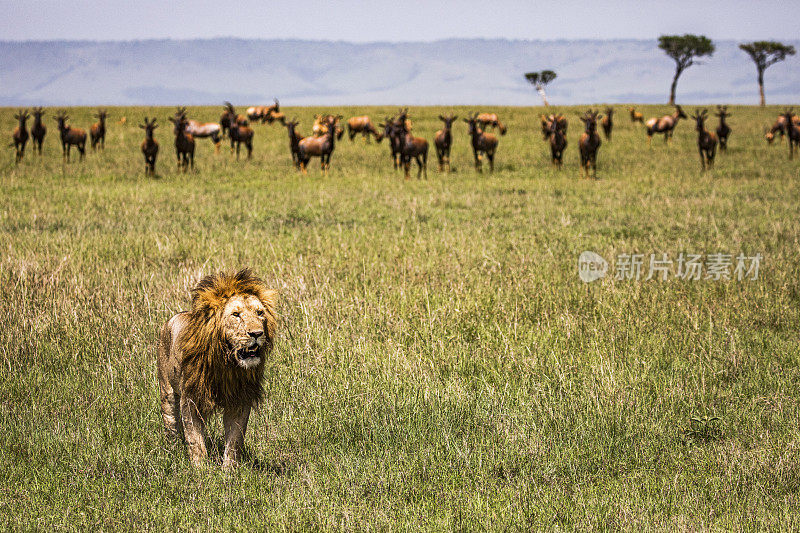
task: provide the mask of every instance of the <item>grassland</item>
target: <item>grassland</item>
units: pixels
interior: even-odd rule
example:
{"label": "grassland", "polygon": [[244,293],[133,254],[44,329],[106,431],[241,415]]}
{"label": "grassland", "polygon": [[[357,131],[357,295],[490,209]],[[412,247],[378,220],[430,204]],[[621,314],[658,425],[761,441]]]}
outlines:
{"label": "grassland", "polygon": [[[256,125],[254,159],[238,162],[198,140],[196,172],[177,174],[167,109],[112,108],[106,151],[63,166],[51,118],[43,158],[29,153],[17,167],[11,147],[0,154],[0,488],[0,528],[52,530],[529,530],[533,529],[658,530],[793,530],[800,521],[800,362],[799,161],[789,161],[786,144],[768,147],[761,136],[779,109],[733,108],[731,145],[712,172],[701,173],[692,123],[680,122],[671,149],[658,138],[648,151],[642,126],[633,126],[619,105],[614,138],[599,149],[598,181],[578,180],[576,107],[571,109],[565,169],[551,169],[534,108],[499,108],[510,132],[500,140],[495,174],[473,172],[464,123],[458,120],[451,175],[438,174],[432,152],[428,180],[405,180],[391,168],[387,144],[338,143],[327,178],[314,165],[307,177],[293,172],[284,127]],[[156,330],[172,313],[187,308],[190,288],[202,274],[250,265],[281,292],[282,332],[266,376],[267,395],[250,422],[245,465],[229,474],[219,468],[220,420],[212,423],[212,466],[193,472],[182,445],[165,440],[160,421],[155,363]],[[756,281],[615,280],[613,275],[588,285],[578,278],[577,259],[582,250],[593,250],[611,261],[620,253],[760,253],[765,257]],[[161,151],[155,179],[144,177],[139,118],[158,115]],[[411,108],[415,133],[431,139],[446,108]],[[285,109],[308,133],[315,109]],[[331,111],[384,117],[396,108],[340,108]],[[72,124],[86,128],[92,110],[72,109]],[[2,132],[14,129],[13,109],[0,110]],[[216,121],[222,108],[201,108],[190,114]],[[669,111],[649,106],[646,117]]]}

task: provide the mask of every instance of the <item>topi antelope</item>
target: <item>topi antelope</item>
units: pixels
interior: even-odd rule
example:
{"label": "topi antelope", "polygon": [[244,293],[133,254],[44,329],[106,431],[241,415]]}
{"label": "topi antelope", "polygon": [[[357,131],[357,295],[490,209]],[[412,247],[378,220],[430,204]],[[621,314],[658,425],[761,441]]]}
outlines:
{"label": "topi antelope", "polygon": [[717,138],[715,134],[705,129],[704,124],[709,112],[704,108],[701,113],[697,108],[691,118],[695,120],[696,124],[696,130],[698,133],[698,147],[701,163],[701,167],[704,172],[708,168],[713,167],[717,143]]}
{"label": "topi antelope", "polygon": [[630,114],[630,118],[632,123],[634,123],[638,122],[644,124],[644,117],[642,113],[641,112],[637,112],[634,107],[629,107],[628,110]]}
{"label": "topi antelope", "polygon": [[[787,130],[786,125],[787,124],[785,115],[781,113],[777,118],[773,125],[765,134],[765,138],[770,144],[773,142],[776,133],[780,134],[780,141],[782,142],[785,134]],[[800,117],[793,115],[792,122],[796,125],[800,126]]]}
{"label": "topi antelope", "polygon": [[87,138],[87,134],[84,130],[77,128],[73,128],[65,123],[69,118],[65,111],[59,111],[53,119],[57,122],[60,133],[62,148],[62,157],[69,161],[70,157],[70,149],[73,144],[79,151],[80,155],[79,159],[83,160],[85,156],[85,146]]}
{"label": "topi antelope", "polygon": [[[541,130],[543,138],[545,141],[549,139],[550,125],[550,118],[542,113],[541,118]],[[551,118],[554,115],[550,115]]]}
{"label": "topi antelope", "polygon": [[157,155],[159,150],[159,146],[153,135],[154,131],[158,126],[156,123],[156,118],[153,118],[150,122],[146,116],[144,119],[144,124],[140,124],[139,127],[145,130],[146,137],[141,146],[141,150],[144,156],[145,162],[145,171],[146,175],[155,176],[155,167]]}
{"label": "topi antelope", "polygon": [[[274,104],[270,106],[259,106],[249,107],[246,112],[247,116],[251,121],[260,120],[262,121],[262,123],[267,121],[269,116],[280,111],[280,105],[277,98],[274,99]],[[269,120],[270,124],[273,120]]]}
{"label": "topi antelope", "polygon": [[99,144],[104,151],[104,145],[106,129],[105,125],[107,116],[107,110],[101,109],[94,115],[99,121],[91,126],[90,131],[91,146],[93,151],[95,151],[99,142]]}
{"label": "topi antelope", "polygon": [[719,118],[719,124],[716,129],[716,133],[718,137],[721,151],[727,151],[727,140],[732,130],[728,125],[726,121],[727,116],[728,117],[732,115],[727,112],[727,106],[717,106],[718,112],[714,114]]}
{"label": "topi antelope", "polygon": [[789,160],[793,159],[794,146],[797,145],[800,149],[800,127],[795,122],[796,117],[793,113],[791,108],[784,112],[786,134],[789,147]]}
{"label": "topi antelope", "polygon": [[229,130],[229,134],[231,146],[231,153],[233,153],[235,147],[237,162],[239,159],[241,144],[244,144],[247,150],[247,159],[251,159],[252,151],[252,142],[254,135],[254,130],[246,124],[241,122],[238,120],[234,120],[230,123]]}
{"label": "topi antelope", "polygon": [[606,107],[605,111],[606,115],[604,116],[600,122],[602,128],[605,136],[608,141],[611,141],[611,137],[613,128],[613,117],[614,109],[611,107]]}
{"label": "topi antelope", "polygon": [[247,108],[246,113],[248,119],[252,121],[261,120],[266,113],[266,106],[255,106]]}
{"label": "topi antelope", "polygon": [[379,143],[381,134],[380,134],[372,123],[369,116],[364,115],[350,118],[347,122],[347,128],[350,141],[353,141],[356,135],[360,133],[365,141],[369,143],[369,136],[372,134]]}
{"label": "topi antelope", "polygon": [[36,148],[40,156],[42,152],[42,145],[47,131],[45,126],[42,121],[42,118],[45,113],[42,107],[33,108],[33,117],[34,121],[30,131],[34,148]]}
{"label": "topi antelope", "polygon": [[687,116],[679,105],[675,105],[675,110],[672,115],[666,115],[660,118],[654,118],[648,119],[645,125],[647,129],[648,143],[650,147],[653,134],[658,133],[663,133],[666,144],[670,142],[675,128],[678,122],[682,118],[687,118]]}
{"label": "topi antelope", "polygon": [[[384,123],[379,125],[384,129],[382,138],[386,137],[389,141],[390,148],[393,165],[395,171],[399,168],[402,146],[402,137],[399,124],[392,119],[387,117]],[[380,142],[381,139],[377,140]]]}
{"label": "topi antelope", "polygon": [[298,158],[302,172],[307,174],[307,166],[311,157],[320,157],[321,163],[321,170],[324,176],[330,167],[330,159],[335,147],[335,142],[337,134],[337,123],[339,119],[344,118],[340,115],[336,116],[330,115],[326,118],[326,132],[324,136],[318,137],[306,137],[299,141],[298,146]]}
{"label": "topi antelope", "polygon": [[326,135],[328,128],[328,123],[333,116],[334,115],[328,115],[318,114],[314,116],[314,121],[312,125],[312,135],[316,137],[320,137]]}
{"label": "topi antelope", "polygon": [[452,124],[458,117],[451,113],[444,116],[440,114],[438,118],[444,123],[443,129],[436,132],[434,140],[440,172],[444,171],[445,165],[449,173],[451,168],[450,163],[450,154],[452,143]]}
{"label": "topi antelope", "polygon": [[339,121],[342,116],[336,116],[328,114],[330,115],[315,115],[315,119],[312,128],[312,135],[316,137],[323,137],[327,132],[329,122],[333,121],[335,125],[334,127],[337,140],[341,140],[345,130],[339,126]]}
{"label": "topi antelope", "polygon": [[419,180],[423,173],[427,180],[427,166],[428,142],[423,138],[413,136],[408,128],[407,119],[407,111],[403,111],[398,118],[397,123],[401,140],[401,155],[406,179],[410,179],[410,174],[411,158],[414,158],[418,166],[418,172],[417,177]]}
{"label": "topi antelope", "polygon": [[215,147],[215,153],[219,153],[220,143],[221,128],[220,124],[211,122],[207,123],[200,122],[196,120],[187,118],[187,112],[185,107],[179,107],[176,112],[175,117],[183,116],[186,131],[190,134],[193,139],[206,138],[210,138]]}
{"label": "topi antelope", "polygon": [[[403,118],[404,124],[406,131],[411,132],[413,128],[412,120],[408,116],[408,107],[404,108],[399,108],[397,117],[406,117]],[[398,118],[398,122],[400,119]]]}
{"label": "topi antelope", "polygon": [[18,125],[14,130],[12,136],[16,152],[16,157],[15,162],[18,163],[23,158],[25,147],[29,137],[29,133],[26,124],[27,119],[29,118],[29,114],[27,110],[21,110],[13,116],[18,120]]}
{"label": "topi antelope", "polygon": [[220,118],[219,124],[220,124],[222,138],[229,134],[230,124],[237,119],[237,117],[234,106],[230,102],[226,101],[224,104],[224,110]]}
{"label": "topi antelope", "polygon": [[178,168],[186,172],[191,164],[192,171],[194,167],[194,160],[195,142],[193,136],[187,130],[187,121],[184,114],[177,114],[173,117],[167,119],[174,124],[173,132],[175,135],[175,145]]}
{"label": "topi antelope", "polygon": [[567,118],[561,114],[552,114],[548,115],[541,115],[541,128],[544,141],[548,141],[550,137],[550,129],[551,123],[556,122],[557,126],[560,130],[562,134],[566,135],[568,126]]}
{"label": "topi antelope", "polygon": [[285,125],[285,114],[278,111],[270,110],[266,114],[261,121],[271,125],[272,123],[277,121],[283,125]]}
{"label": "topi antelope", "polygon": [[304,137],[296,130],[296,126],[300,123],[294,117],[293,119],[285,122],[285,126],[288,132],[290,144],[290,150],[293,163],[296,169],[300,171],[299,150],[299,143]]}
{"label": "topi antelope", "polygon": [[597,152],[601,144],[601,140],[596,130],[597,122],[601,115],[596,111],[590,109],[579,119],[585,124],[585,130],[579,140],[580,163],[583,177],[589,178],[589,169],[591,166],[592,172],[592,177],[596,180],[596,166]]}
{"label": "topi antelope", "polygon": [[549,130],[548,130],[552,164],[559,169],[561,168],[563,160],[563,153],[567,145],[567,141],[565,133],[559,125],[558,120],[553,120],[549,122]]}
{"label": "topi antelope", "polygon": [[495,113],[480,113],[477,117],[477,121],[480,128],[485,130],[487,126],[491,126],[493,128],[497,127],[501,135],[505,135],[507,131],[506,126],[501,123],[497,114]]}
{"label": "topi antelope", "polygon": [[473,117],[463,119],[468,125],[468,133],[471,137],[471,142],[473,150],[475,168],[478,172],[482,172],[482,153],[489,159],[490,167],[490,172],[493,172],[494,155],[498,144],[498,140],[496,136],[485,132],[479,128],[477,119],[478,115],[477,112]]}

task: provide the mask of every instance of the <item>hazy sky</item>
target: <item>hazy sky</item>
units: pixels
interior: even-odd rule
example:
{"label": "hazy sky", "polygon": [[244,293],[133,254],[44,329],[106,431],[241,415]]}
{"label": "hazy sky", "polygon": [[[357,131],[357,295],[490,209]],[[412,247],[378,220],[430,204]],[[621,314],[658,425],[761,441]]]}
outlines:
{"label": "hazy sky", "polygon": [[135,1],[77,0],[0,0],[0,40],[123,40],[161,38],[183,39],[228,36],[269,39],[290,38],[356,41],[427,41],[455,37],[526,39],[603,39],[626,38],[653,39],[659,34],[700,33],[715,39],[755,40],[799,38],[800,0],[658,0],[506,1],[502,0],[428,1],[269,0],[228,2],[224,0],[139,0]]}

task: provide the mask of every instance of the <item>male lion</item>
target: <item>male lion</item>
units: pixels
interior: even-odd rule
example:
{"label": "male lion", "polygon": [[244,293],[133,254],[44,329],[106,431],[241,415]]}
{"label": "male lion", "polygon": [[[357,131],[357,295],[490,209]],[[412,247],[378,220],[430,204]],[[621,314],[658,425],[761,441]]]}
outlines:
{"label": "male lion", "polygon": [[205,424],[215,409],[222,408],[225,439],[223,467],[233,466],[239,461],[251,408],[261,397],[265,358],[272,349],[277,326],[275,308],[278,293],[270,289],[247,268],[233,274],[221,273],[204,277],[192,291],[192,309],[173,316],[161,330],[158,351],[158,371],[161,394],[161,411],[168,435],[179,436],[182,429],[192,463],[196,466],[202,465],[207,457]]}

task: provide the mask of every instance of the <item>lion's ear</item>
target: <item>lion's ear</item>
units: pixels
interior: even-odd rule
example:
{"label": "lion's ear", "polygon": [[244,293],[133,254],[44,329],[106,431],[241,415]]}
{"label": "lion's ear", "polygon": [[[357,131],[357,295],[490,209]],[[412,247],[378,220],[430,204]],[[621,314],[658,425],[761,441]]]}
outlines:
{"label": "lion's ear", "polygon": [[265,288],[260,291],[258,296],[263,305],[268,308],[270,312],[274,314],[277,306],[279,296],[278,295],[278,290],[268,289]]}

